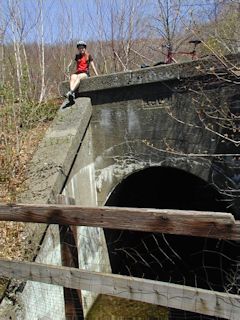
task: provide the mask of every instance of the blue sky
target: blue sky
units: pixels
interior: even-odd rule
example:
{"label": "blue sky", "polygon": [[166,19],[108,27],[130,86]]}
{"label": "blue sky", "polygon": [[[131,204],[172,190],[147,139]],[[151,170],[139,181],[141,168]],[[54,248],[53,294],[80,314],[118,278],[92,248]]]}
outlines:
{"label": "blue sky", "polygon": [[[88,33],[86,19],[86,12],[94,10],[93,1],[91,0],[86,1],[84,0],[42,0],[43,6],[44,35],[47,42],[55,42],[60,40],[58,39],[70,40],[74,38],[82,37],[83,35]],[[39,28],[35,22],[40,20],[39,13],[39,0],[10,0],[10,3],[18,2],[21,14],[22,22],[24,26],[24,41],[35,41],[39,33]],[[9,0],[0,0],[0,11],[2,11],[2,17],[8,22],[11,15],[9,8]],[[10,40],[13,35],[11,29],[10,21],[7,29],[8,33],[8,39]],[[16,4],[12,7],[16,8]]]}
{"label": "blue sky", "polygon": [[[86,12],[94,10],[93,1],[91,0],[86,1],[84,0],[43,0],[43,12],[44,34],[46,41],[53,43],[61,39],[66,40],[70,40],[73,38],[81,38],[88,33],[86,19]],[[23,36],[25,41],[35,41],[39,33],[39,29],[36,24],[36,21],[40,21],[38,0],[18,0],[20,7],[23,24],[25,25],[25,32]],[[1,5],[4,13],[4,17],[8,19],[9,15],[8,0],[0,0]],[[12,36],[11,27],[9,24],[8,29],[8,33],[10,37]],[[13,2],[17,0],[12,0]]]}
{"label": "blue sky", "polygon": [[[39,24],[35,23],[40,20],[39,13],[39,2],[43,2],[43,12],[44,38],[46,43],[55,43],[60,41],[69,42],[78,39],[92,39],[96,40],[100,37],[99,28],[100,19],[97,13],[97,4],[101,3],[101,7],[102,19],[104,23],[105,32],[110,34],[111,30],[110,19],[110,10],[108,6],[109,0],[0,0],[2,15],[7,22],[9,15],[8,3],[19,3],[24,31],[22,35],[24,42],[38,41],[40,33]],[[213,0],[185,0],[185,2],[182,10],[185,12],[194,8],[197,10],[204,10],[208,11],[212,8],[211,4]],[[155,14],[154,5],[152,4],[158,1],[150,0],[142,0],[146,3],[140,8],[138,7],[141,17]],[[129,0],[115,0],[115,9],[116,11],[127,6],[129,4]],[[8,24],[8,35],[7,40],[11,41],[13,35],[11,31],[11,26]],[[139,1],[135,0],[136,5]]]}

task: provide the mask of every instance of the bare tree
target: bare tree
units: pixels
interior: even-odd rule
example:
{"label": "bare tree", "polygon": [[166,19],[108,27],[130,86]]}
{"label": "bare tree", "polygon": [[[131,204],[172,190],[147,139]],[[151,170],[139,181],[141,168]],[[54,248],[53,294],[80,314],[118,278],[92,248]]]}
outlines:
{"label": "bare tree", "polygon": [[44,34],[44,30],[43,11],[43,0],[39,0],[38,3],[40,16],[39,27],[40,42],[39,45],[39,55],[40,61],[39,61],[41,73],[41,87],[39,100],[40,104],[43,100],[45,95],[45,89],[46,91],[45,84],[45,51]]}
{"label": "bare tree", "polygon": [[[240,39],[238,30],[240,25],[240,4],[238,1],[224,0],[219,1],[214,1],[211,7],[207,6],[203,8],[200,15],[195,11],[193,15],[195,21],[194,30],[203,40],[205,45],[205,49],[204,53],[208,53],[217,54],[221,56],[228,54],[235,53],[239,52],[239,47]],[[205,21],[204,23],[196,16],[205,17]]]}
{"label": "bare tree", "polygon": [[[140,48],[140,38],[144,47],[144,39],[147,32],[146,24],[147,18],[145,8],[148,3],[144,0],[139,1],[133,0],[127,2],[114,0],[103,1],[101,0],[95,0],[96,5],[97,19],[93,19],[93,16],[89,7],[88,14],[93,24],[89,26],[95,33],[97,29],[99,41],[98,42],[98,54],[103,62],[102,71],[104,73],[128,70],[136,66],[136,56]],[[105,10],[107,6],[108,11]]]}
{"label": "bare tree", "polygon": [[[4,38],[7,25],[7,22],[4,16],[2,11],[0,14],[0,87],[2,90],[4,85],[5,79],[5,74],[4,57]],[[3,96],[0,92],[0,104],[4,103],[3,102]]]}
{"label": "bare tree", "polygon": [[182,35],[184,27],[183,21],[183,14],[182,10],[183,0],[157,0],[155,3],[155,13],[153,16],[152,22],[150,26],[156,32],[159,37],[160,35],[160,41],[168,45],[172,48],[177,49],[179,45],[182,41],[182,37],[179,38],[180,35]]}
{"label": "bare tree", "polygon": [[17,77],[18,87],[20,99],[22,99],[22,79],[23,71],[22,60],[20,52],[20,41],[21,41],[20,37],[22,33],[22,27],[23,25],[20,13],[18,0],[9,0],[8,2],[11,19],[11,23],[10,21],[12,34],[14,52],[15,60],[16,73]]}

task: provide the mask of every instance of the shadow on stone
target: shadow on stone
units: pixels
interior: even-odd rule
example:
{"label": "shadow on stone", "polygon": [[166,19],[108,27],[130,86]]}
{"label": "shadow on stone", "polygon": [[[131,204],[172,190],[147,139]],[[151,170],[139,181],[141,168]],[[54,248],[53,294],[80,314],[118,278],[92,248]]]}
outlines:
{"label": "shadow on stone", "polygon": [[75,101],[69,102],[71,101],[65,100],[62,104],[60,108],[60,110],[63,110],[72,106],[75,104]]}

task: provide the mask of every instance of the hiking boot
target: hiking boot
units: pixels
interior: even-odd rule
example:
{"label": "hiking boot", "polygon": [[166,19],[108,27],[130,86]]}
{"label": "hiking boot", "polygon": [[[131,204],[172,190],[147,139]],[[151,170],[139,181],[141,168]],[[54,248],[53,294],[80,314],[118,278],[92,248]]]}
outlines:
{"label": "hiking boot", "polygon": [[69,91],[66,95],[66,96],[71,104],[74,104],[75,97],[75,93],[71,91]]}
{"label": "hiking boot", "polygon": [[70,91],[69,91],[63,95],[65,98],[68,98],[68,95],[72,92]]}

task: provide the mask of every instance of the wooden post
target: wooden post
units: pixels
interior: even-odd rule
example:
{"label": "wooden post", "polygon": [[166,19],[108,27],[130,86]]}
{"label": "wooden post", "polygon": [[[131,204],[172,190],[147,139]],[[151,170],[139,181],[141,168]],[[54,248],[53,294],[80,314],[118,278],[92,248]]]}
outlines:
{"label": "wooden post", "polygon": [[[79,268],[78,258],[77,237],[77,233],[76,226],[63,225],[59,225],[60,239],[61,252],[62,262],[62,266],[77,268]],[[70,288],[64,288],[64,292],[65,308],[66,319],[73,319],[80,320],[84,319],[83,308],[82,303],[81,290],[74,289]],[[66,196],[61,194],[57,195],[57,203],[67,205],[75,205],[75,199]]]}

